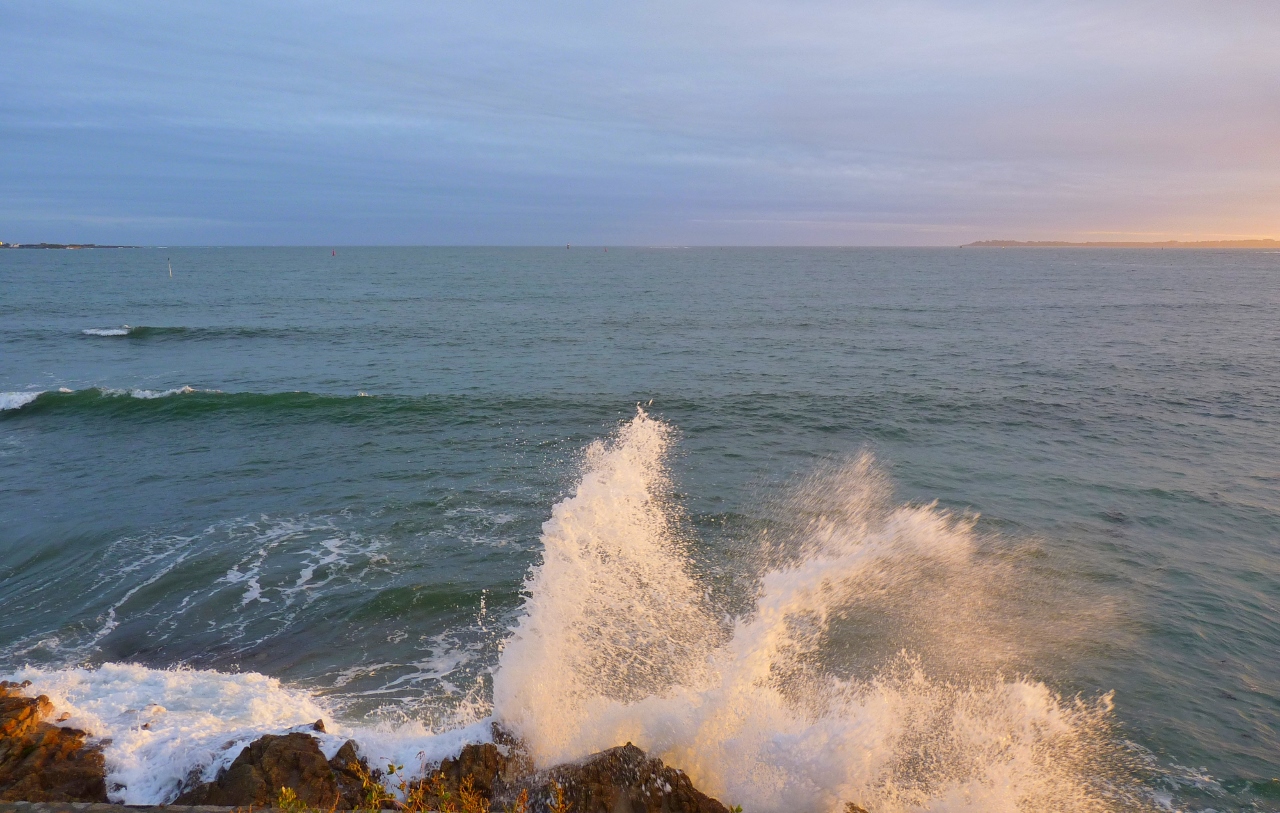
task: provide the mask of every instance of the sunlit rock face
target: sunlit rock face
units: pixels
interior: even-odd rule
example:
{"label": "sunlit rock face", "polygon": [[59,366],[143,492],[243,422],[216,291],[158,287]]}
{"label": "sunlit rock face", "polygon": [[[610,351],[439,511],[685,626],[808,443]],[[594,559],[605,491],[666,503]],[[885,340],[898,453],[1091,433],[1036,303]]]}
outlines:
{"label": "sunlit rock face", "polygon": [[63,802],[107,802],[104,761],[101,748],[86,743],[88,734],[77,729],[60,727],[45,721],[55,711],[47,696],[27,697],[22,692],[27,686],[0,681],[0,801]]}

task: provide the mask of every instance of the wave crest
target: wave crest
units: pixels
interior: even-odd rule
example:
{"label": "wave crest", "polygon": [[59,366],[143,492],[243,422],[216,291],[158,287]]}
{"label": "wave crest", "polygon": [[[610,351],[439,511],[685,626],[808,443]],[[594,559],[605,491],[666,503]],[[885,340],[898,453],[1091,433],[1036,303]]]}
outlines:
{"label": "wave crest", "polygon": [[122,389],[97,387],[80,390],[61,388],[57,390],[0,393],[0,411],[21,410],[32,405],[52,407],[63,405],[87,405],[101,402],[105,399],[129,398],[145,401],[159,399],[177,395],[204,394],[222,395],[222,391],[214,389],[199,389],[184,385],[163,390],[154,390],[139,388]]}
{"label": "wave crest", "polygon": [[9,410],[18,410],[33,402],[43,394],[42,390],[34,392],[0,392],[0,411]]}

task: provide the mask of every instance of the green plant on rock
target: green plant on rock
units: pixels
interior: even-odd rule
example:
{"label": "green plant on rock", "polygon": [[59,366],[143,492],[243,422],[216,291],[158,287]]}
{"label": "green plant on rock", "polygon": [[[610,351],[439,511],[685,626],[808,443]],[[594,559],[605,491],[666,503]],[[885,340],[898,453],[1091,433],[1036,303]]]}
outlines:
{"label": "green plant on rock", "polygon": [[431,809],[430,803],[431,789],[430,785],[425,779],[415,784],[408,783],[402,779],[398,786],[404,795],[405,799],[401,808],[408,813],[420,813]]}
{"label": "green plant on rock", "polygon": [[296,793],[293,789],[286,787],[281,787],[278,792],[275,804],[275,807],[287,813],[304,813],[305,809],[305,805],[298,799]]}
{"label": "green plant on rock", "polygon": [[350,762],[347,766],[360,780],[364,797],[363,802],[357,809],[361,810],[376,811],[395,807],[394,797],[385,787],[378,777],[372,775],[366,765],[360,762]]}
{"label": "green plant on rock", "polygon": [[455,794],[450,788],[444,775],[437,771],[417,782],[411,782],[403,772],[403,766],[388,766],[388,775],[401,777],[396,785],[405,799],[394,806],[404,813],[490,813],[489,801],[475,788],[473,776],[464,776]]}
{"label": "green plant on rock", "polygon": [[[458,813],[458,805],[448,787],[444,777],[441,773],[435,772],[429,777],[425,778],[420,782],[415,790],[416,797],[421,800],[421,812],[430,809],[443,813]],[[418,813],[418,809],[413,812]]]}
{"label": "green plant on rock", "polygon": [[[311,807],[299,799],[293,788],[280,787],[274,806],[285,813],[321,813],[320,809]],[[330,811],[336,810],[337,805],[336,801]]]}

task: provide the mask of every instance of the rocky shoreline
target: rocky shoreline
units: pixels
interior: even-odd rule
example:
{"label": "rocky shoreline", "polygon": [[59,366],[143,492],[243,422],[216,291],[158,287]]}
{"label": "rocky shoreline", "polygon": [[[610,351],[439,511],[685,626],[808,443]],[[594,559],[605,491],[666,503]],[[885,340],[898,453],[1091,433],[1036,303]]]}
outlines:
{"label": "rocky shoreline", "polygon": [[0,801],[63,802],[108,802],[105,778],[105,762],[101,747],[89,741],[90,733],[76,729],[62,727],[47,721],[55,711],[47,696],[27,697],[22,692],[30,683],[15,684],[0,680]]}
{"label": "rocky shoreline", "polygon": [[[308,811],[393,809],[450,813],[488,813],[492,811],[540,813],[731,813],[728,807],[696,789],[686,774],[651,757],[630,743],[597,753],[581,761],[537,771],[518,740],[495,724],[492,743],[466,745],[457,756],[428,767],[427,775],[410,781],[387,775],[358,756],[355,741],[347,741],[332,759],[325,759],[318,740],[306,732],[264,735],[247,746],[212,782],[201,783],[195,775],[171,805],[199,807],[281,807],[294,813]],[[102,745],[93,741],[91,732],[58,726],[49,698],[25,696],[29,683],[16,684],[0,681],[0,804],[41,803],[59,808],[70,803],[108,803],[108,792]],[[387,783],[401,790],[399,798],[385,791]],[[317,721],[315,731],[324,732],[323,722]]]}
{"label": "rocky shoreline", "polygon": [[[494,723],[491,742],[465,745],[458,755],[428,766],[424,776],[414,779],[400,778],[403,767],[393,766],[390,776],[360,757],[355,741],[347,740],[330,760],[325,758],[317,738],[305,732],[265,735],[253,741],[209,783],[192,774],[178,798],[161,805],[122,805],[109,802],[103,743],[93,741],[92,733],[59,725],[67,716],[54,717],[55,710],[47,695],[26,696],[30,681],[17,684],[0,680],[0,813],[119,813],[145,811],[209,811],[278,809],[286,813],[394,810],[411,813],[742,813],[699,791],[686,774],[650,756],[631,743],[598,752],[579,761],[537,770],[519,739]],[[848,802],[843,813],[869,813],[860,806]],[[324,721],[316,721],[311,729],[324,734]],[[398,796],[386,790],[389,784],[401,792]]]}

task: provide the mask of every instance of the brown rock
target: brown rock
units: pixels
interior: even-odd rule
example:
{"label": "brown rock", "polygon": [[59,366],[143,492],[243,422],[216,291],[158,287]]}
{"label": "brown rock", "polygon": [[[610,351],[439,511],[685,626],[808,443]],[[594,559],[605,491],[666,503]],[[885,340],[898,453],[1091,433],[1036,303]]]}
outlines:
{"label": "brown rock", "polygon": [[725,806],[697,790],[683,772],[665,766],[660,760],[647,757],[640,749],[631,744],[597,753],[579,763],[562,765],[534,773],[532,762],[520,741],[495,724],[494,743],[465,746],[457,758],[443,760],[435,771],[428,773],[421,783],[428,809],[447,798],[455,805],[463,800],[461,791],[466,784],[493,810],[519,809],[517,801],[523,792],[528,800],[527,813],[548,813],[556,799],[557,787],[571,813],[730,813]]}
{"label": "brown rock", "polygon": [[529,813],[546,813],[552,809],[558,787],[573,813],[730,813],[723,804],[697,790],[686,774],[650,757],[631,743],[591,755],[580,763],[557,766],[531,776],[504,789],[498,802],[510,804],[522,788],[529,791]]}
{"label": "brown rock", "polygon": [[89,735],[84,731],[56,726],[43,721],[54,709],[46,695],[30,698],[20,694],[30,683],[19,685],[0,680],[0,801],[59,802],[106,802],[105,765],[100,747],[85,744]]}
{"label": "brown rock", "polygon": [[[629,743],[593,755],[576,764],[564,764],[522,777],[504,778],[500,773],[492,785],[494,793],[484,795],[494,802],[494,809],[504,809],[513,804],[523,789],[529,795],[529,813],[548,813],[557,801],[557,790],[572,813],[730,813],[723,804],[698,790],[684,772],[665,766],[660,759],[651,758],[634,745]],[[489,774],[491,764],[485,759],[491,746],[467,746],[478,749],[470,765],[480,769],[470,775],[476,790],[480,790]],[[464,759],[461,754],[457,764],[461,767]],[[446,761],[439,766],[444,771]]]}
{"label": "brown rock", "polygon": [[349,739],[329,762],[337,783],[341,800],[339,807],[346,809],[355,809],[367,806],[367,793],[360,773],[374,780],[381,779],[381,771],[370,771],[365,760],[359,758],[355,742]]}
{"label": "brown rock", "polygon": [[500,746],[490,743],[479,745],[466,745],[456,759],[443,759],[436,773],[442,777],[450,790],[456,791],[465,777],[471,777],[473,788],[487,798],[492,798],[494,793],[511,786],[518,780],[532,773],[532,761],[521,751],[505,751]]}
{"label": "brown rock", "polygon": [[447,758],[415,785],[420,788],[423,800],[431,807],[447,798],[456,800],[460,797],[464,784],[469,781],[469,789],[487,801],[500,798],[520,780],[533,773],[533,764],[519,740],[494,723],[493,727],[494,743],[466,745],[456,758]]}
{"label": "brown rock", "polygon": [[240,753],[232,764],[222,771],[214,781],[200,785],[180,795],[173,803],[178,805],[273,806],[282,787],[295,791],[299,801],[309,806],[330,809],[342,800],[335,771],[324,757],[316,740],[308,734],[291,733],[284,735],[266,735],[253,742]]}

